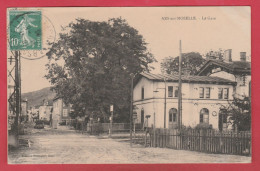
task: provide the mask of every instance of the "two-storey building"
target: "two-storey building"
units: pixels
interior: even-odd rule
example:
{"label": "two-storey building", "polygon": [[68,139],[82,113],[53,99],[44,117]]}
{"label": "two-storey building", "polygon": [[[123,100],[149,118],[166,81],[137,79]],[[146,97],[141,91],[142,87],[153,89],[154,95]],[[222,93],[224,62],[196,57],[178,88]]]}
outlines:
{"label": "two-storey building", "polygon": [[[182,125],[194,127],[200,124],[206,124],[211,125],[215,129],[228,129],[228,120],[226,115],[221,111],[224,106],[228,105],[230,100],[232,100],[232,96],[236,83],[227,79],[217,77],[199,76],[182,76]],[[141,73],[135,78],[135,82],[133,94],[135,109],[137,113],[137,123],[147,124],[148,128],[153,125],[157,128],[164,128],[164,112],[166,112],[166,128],[176,128],[178,125],[178,76],[145,73]],[[147,115],[151,115],[147,123]]]}
{"label": "two-storey building", "polygon": [[52,111],[53,109],[51,108],[53,108],[51,103],[47,102],[45,104],[45,101],[43,105],[39,107],[39,119],[41,120],[45,120],[50,121],[51,119]]}
{"label": "two-storey building", "polygon": [[224,54],[223,58],[219,58],[215,59],[210,58],[203,64],[199,70],[198,69],[197,75],[202,76],[215,76],[231,80],[237,83],[236,87],[235,88],[235,93],[238,97],[242,97],[249,96],[251,91],[251,64],[252,63],[247,60],[246,52],[240,52],[240,61],[233,61],[232,58],[232,51],[233,50],[229,49],[224,52]]}
{"label": "two-storey building", "polygon": [[66,121],[66,120],[70,119],[69,114],[71,110],[71,105],[67,105],[64,103],[62,98],[58,97],[54,99],[53,100],[53,112],[52,116],[53,124],[54,128],[55,126],[56,125],[62,121]]}

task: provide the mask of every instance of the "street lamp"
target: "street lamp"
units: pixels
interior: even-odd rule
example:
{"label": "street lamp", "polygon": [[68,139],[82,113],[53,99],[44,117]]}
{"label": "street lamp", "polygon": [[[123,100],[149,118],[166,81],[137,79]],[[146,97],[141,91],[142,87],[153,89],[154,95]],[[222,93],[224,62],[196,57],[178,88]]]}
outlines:
{"label": "street lamp", "polygon": [[156,88],[155,92],[154,90],[155,93],[159,92],[158,89],[164,89],[164,128],[166,128],[166,79],[164,78],[165,87],[163,88]]}

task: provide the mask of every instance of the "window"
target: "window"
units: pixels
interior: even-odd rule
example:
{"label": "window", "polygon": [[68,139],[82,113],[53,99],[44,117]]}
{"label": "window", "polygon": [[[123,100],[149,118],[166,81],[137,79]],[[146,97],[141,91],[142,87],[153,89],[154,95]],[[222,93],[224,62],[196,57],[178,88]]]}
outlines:
{"label": "window", "polygon": [[223,95],[224,93],[224,99],[228,99],[229,95],[229,89],[228,88],[224,88]]}
{"label": "window", "polygon": [[168,86],[168,97],[173,97],[173,86]]}
{"label": "window", "polygon": [[172,113],[169,113],[169,122],[172,122],[173,121],[173,117]]}
{"label": "window", "polygon": [[173,113],[173,122],[176,122],[177,120],[177,113]]}
{"label": "window", "polygon": [[168,97],[173,97],[173,93],[174,93],[174,97],[178,97],[178,87],[176,86],[177,87],[169,86],[168,87]]}
{"label": "window", "polygon": [[245,86],[246,84],[246,77],[247,76],[243,75],[238,78],[240,83],[238,84],[241,86]]}
{"label": "window", "polygon": [[199,88],[199,96],[200,98],[204,98],[204,88]]}
{"label": "window", "polygon": [[208,87],[206,88],[205,89],[205,94],[206,98],[210,98],[210,88]]}
{"label": "window", "polygon": [[246,76],[242,76],[244,77],[241,79],[243,79],[242,84],[244,87],[246,84]]}
{"label": "window", "polygon": [[202,108],[200,112],[200,123],[207,123],[208,125],[209,121],[209,110],[206,108]]}
{"label": "window", "polygon": [[141,94],[141,99],[144,99],[144,87],[142,87]]}
{"label": "window", "polygon": [[174,97],[178,97],[178,87],[176,87],[174,93]]}
{"label": "window", "polygon": [[67,109],[63,109],[63,117],[67,117],[68,115],[68,110]]}
{"label": "window", "polygon": [[218,99],[223,99],[223,88],[218,88]]}

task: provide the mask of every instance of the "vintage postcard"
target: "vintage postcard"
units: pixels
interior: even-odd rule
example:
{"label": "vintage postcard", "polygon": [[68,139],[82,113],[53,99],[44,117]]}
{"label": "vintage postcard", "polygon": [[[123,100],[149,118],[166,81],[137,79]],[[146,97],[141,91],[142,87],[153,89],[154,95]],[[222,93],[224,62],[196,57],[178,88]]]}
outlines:
{"label": "vintage postcard", "polygon": [[90,164],[189,163],[251,163],[252,148],[251,119],[251,8],[247,6],[220,6],[212,7],[65,7],[7,8],[7,38],[8,112],[8,164]]}

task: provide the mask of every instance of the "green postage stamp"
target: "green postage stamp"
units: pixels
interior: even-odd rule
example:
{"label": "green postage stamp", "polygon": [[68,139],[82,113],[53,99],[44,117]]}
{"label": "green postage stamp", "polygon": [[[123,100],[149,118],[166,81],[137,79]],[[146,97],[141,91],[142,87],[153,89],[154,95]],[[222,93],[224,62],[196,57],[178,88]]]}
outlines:
{"label": "green postage stamp", "polygon": [[42,16],[41,11],[26,11],[12,10],[14,11],[9,11],[9,40],[10,50],[41,50],[42,48]]}

